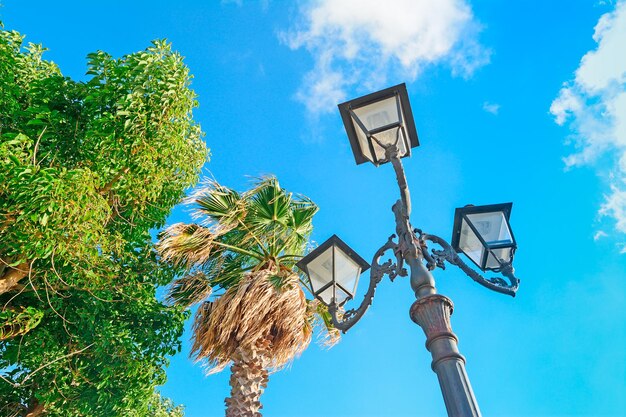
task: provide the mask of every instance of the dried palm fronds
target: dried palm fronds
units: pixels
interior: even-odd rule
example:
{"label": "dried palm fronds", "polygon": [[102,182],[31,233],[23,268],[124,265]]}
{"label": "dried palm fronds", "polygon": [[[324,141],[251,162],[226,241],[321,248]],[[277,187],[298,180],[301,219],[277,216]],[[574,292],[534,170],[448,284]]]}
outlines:
{"label": "dried palm fronds", "polygon": [[169,227],[160,235],[160,239],[156,247],[163,259],[171,262],[175,265],[191,268],[196,265],[200,265],[207,261],[214,253],[221,249],[215,242],[219,235],[214,230],[195,224],[176,223]]}
{"label": "dried palm fronds", "polygon": [[341,339],[341,332],[332,325],[330,314],[326,306],[317,299],[307,300],[307,318],[312,328],[317,335],[316,339],[316,343],[325,348],[330,348],[337,344]]}
{"label": "dried palm fronds", "polygon": [[210,304],[206,304],[198,310],[194,323],[194,335],[192,354],[197,360],[206,360],[210,374],[221,370],[234,358],[244,352],[255,352],[260,344],[270,342],[266,352],[270,357],[269,367],[275,370],[287,364],[301,353],[310,343],[312,331],[311,325],[307,319],[307,304],[296,275],[289,275],[283,278],[282,287],[278,287],[272,281],[273,271],[263,270],[247,274],[236,287],[231,287],[220,297]]}

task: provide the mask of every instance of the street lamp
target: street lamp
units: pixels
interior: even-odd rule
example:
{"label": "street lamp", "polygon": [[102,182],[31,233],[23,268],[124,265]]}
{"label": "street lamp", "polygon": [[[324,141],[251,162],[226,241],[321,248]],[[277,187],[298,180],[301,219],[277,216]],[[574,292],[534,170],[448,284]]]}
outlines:
{"label": "street lamp", "polygon": [[509,220],[512,203],[478,206],[470,205],[456,209],[453,229],[452,246],[456,252],[462,252],[483,271],[490,270],[498,272],[507,265],[511,264],[516,246],[515,240],[509,224]]}
{"label": "street lamp", "polygon": [[337,236],[334,235],[325,242],[299,261],[296,265],[306,273],[309,279],[312,294],[327,305],[334,304],[340,306],[354,297],[360,275],[371,266]]}
{"label": "street lamp", "polygon": [[411,148],[419,146],[418,136],[416,131],[405,84],[396,86],[367,95],[339,105],[340,112],[357,164],[369,161],[377,166],[390,161],[385,151],[387,146],[394,144],[397,148],[397,157],[402,158],[411,154]]}
{"label": "street lamp", "polygon": [[[360,319],[372,303],[376,287],[386,274],[392,281],[398,276],[407,276],[406,263],[410,271],[410,283],[417,299],[410,308],[410,318],[422,328],[427,338],[426,345],[433,358],[432,368],[438,377],[448,415],[456,417],[477,417],[481,415],[465,369],[465,359],[457,348],[458,339],[451,329],[450,318],[454,305],[447,297],[437,294],[431,271],[438,267],[445,270],[445,261],[458,267],[477,283],[500,293],[515,296],[519,283],[512,266],[516,244],[509,222],[512,203],[481,206],[467,206],[456,209],[451,245],[438,236],[427,234],[412,227],[409,220],[411,206],[409,190],[400,158],[410,156],[411,148],[419,145],[405,85],[401,84],[339,105],[340,112],[358,164],[369,161],[377,165],[392,162],[402,197],[392,207],[396,222],[396,231],[375,254],[371,266],[369,287],[359,307],[339,313],[339,308],[354,296],[358,282],[358,274],[368,269],[367,263],[337,237],[333,236],[297,263],[308,277],[313,294],[327,306],[334,326],[345,333]],[[502,277],[485,277],[467,265],[456,253],[463,253],[482,270],[500,273]],[[380,261],[387,251],[392,251],[395,260]],[[442,248],[428,251],[427,241],[437,244]]]}

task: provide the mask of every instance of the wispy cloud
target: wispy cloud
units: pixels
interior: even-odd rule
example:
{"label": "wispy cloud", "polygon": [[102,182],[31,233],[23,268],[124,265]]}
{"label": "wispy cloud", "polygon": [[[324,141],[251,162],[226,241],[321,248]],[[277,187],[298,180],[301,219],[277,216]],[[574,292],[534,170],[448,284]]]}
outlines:
{"label": "wispy cloud", "polygon": [[[586,53],[582,58],[573,78],[565,84],[552,104],[550,110],[558,125],[567,125],[572,132],[572,141],[577,151],[563,159],[567,167],[590,165],[597,166],[600,174],[605,176],[610,185],[603,204],[599,210],[600,216],[610,216],[616,221],[616,231],[626,233],[626,48],[626,0],[617,2],[613,11],[602,16],[596,25],[593,37],[597,44],[596,48]],[[604,172],[604,164],[597,163],[601,157],[608,159],[613,166],[609,173]]]}
{"label": "wispy cloud", "polygon": [[471,8],[465,0],[389,0],[382,2],[378,0],[304,0],[300,5],[298,22],[288,31],[280,34],[281,39],[292,49],[306,48],[314,57],[314,66],[304,77],[303,83],[297,95],[311,113],[318,114],[334,110],[337,103],[346,98],[346,91],[356,86],[363,91],[370,91],[384,86],[392,76],[412,82],[428,65],[443,63],[449,67],[454,75],[468,77],[479,67],[489,62],[489,51],[478,43],[477,37],[480,27],[473,15]]}
{"label": "wispy cloud", "polygon": [[594,234],[593,239],[595,241],[597,241],[603,238],[608,237],[608,234],[605,232],[601,230],[599,230]]}
{"label": "wispy cloud", "polygon": [[600,209],[599,213],[603,216],[610,216],[616,219],[616,229],[623,233],[626,233],[626,187],[620,189],[614,185],[611,188],[611,193],[605,196],[605,200]]}
{"label": "wispy cloud", "polygon": [[486,102],[483,103],[483,110],[494,115],[497,115],[499,111],[500,107],[500,105],[496,103],[491,103],[486,101]]}
{"label": "wispy cloud", "polygon": [[[243,0],[221,0],[221,4],[223,5],[234,4],[238,6],[238,7],[242,7],[243,5]],[[269,6],[270,0],[261,0],[260,2],[261,8],[264,12],[268,10]]]}

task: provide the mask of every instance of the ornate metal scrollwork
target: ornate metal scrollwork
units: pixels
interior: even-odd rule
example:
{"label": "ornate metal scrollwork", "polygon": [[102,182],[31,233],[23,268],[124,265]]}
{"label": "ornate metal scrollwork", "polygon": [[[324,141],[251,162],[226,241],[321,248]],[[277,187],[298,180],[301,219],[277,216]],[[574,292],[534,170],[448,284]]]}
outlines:
{"label": "ornate metal scrollwork", "polygon": [[[373,258],[370,273],[370,281],[368,289],[360,306],[356,309],[351,309],[346,311],[339,317],[339,308],[336,303],[332,303],[328,306],[328,310],[331,316],[334,327],[340,330],[344,333],[354,325],[363,315],[372,303],[375,292],[377,286],[386,274],[392,281],[398,276],[407,276],[407,272],[403,265],[403,260],[397,244],[393,240],[397,235],[391,235],[386,242],[376,253]],[[388,250],[392,250],[396,258],[396,262],[389,259],[381,264],[380,260]]]}
{"label": "ornate metal scrollwork", "polygon": [[[412,270],[418,267],[420,262],[426,261],[426,270],[431,271],[438,267],[445,270],[445,261],[458,267],[476,282],[494,291],[508,295],[515,296],[520,281],[514,275],[514,270],[511,264],[505,264],[497,271],[509,280],[498,277],[485,278],[466,264],[445,240],[437,236],[423,233],[418,229],[413,229],[410,223],[410,213],[411,209],[410,196],[403,167],[398,155],[397,144],[387,145],[379,143],[385,149],[387,158],[393,165],[400,190],[401,198],[392,207],[396,222],[396,231],[398,242],[394,242],[396,235],[390,236],[387,241],[374,255],[370,272],[370,283],[363,300],[358,308],[345,311],[341,315],[338,305],[333,301],[328,307],[334,327],[345,333],[362,317],[372,303],[376,288],[386,274],[392,282],[397,276],[408,276],[407,270],[403,267],[405,263],[412,265]],[[417,297],[421,287],[429,287],[434,293],[434,282],[430,274],[422,274],[418,272],[410,280]],[[392,250],[395,257],[395,262],[390,259],[380,264],[380,260],[387,250]],[[429,253],[426,241],[430,241],[439,245],[443,249],[433,249]]]}
{"label": "ornate metal scrollwork", "polygon": [[[514,269],[510,263],[506,263],[493,272],[498,272],[508,279],[508,282],[504,279],[500,277],[484,277],[466,264],[445,240],[435,235],[426,234],[416,228],[421,244],[423,256],[427,263],[427,268],[431,270],[437,267],[445,270],[445,261],[458,267],[467,275],[476,282],[485,287],[497,292],[509,295],[514,297],[519,285],[519,279],[514,276]],[[429,254],[426,242],[428,240],[437,244],[443,248],[441,250],[433,249]]]}

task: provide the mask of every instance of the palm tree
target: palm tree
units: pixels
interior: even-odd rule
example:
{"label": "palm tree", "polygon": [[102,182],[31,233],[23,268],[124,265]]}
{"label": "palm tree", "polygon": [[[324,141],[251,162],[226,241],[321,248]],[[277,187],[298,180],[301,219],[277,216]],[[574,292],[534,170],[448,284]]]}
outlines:
{"label": "palm tree", "polygon": [[260,416],[260,397],[267,384],[269,371],[280,369],[303,351],[310,343],[312,332],[312,313],[318,304],[307,302],[294,267],[305,251],[312,228],[312,218],[319,208],[306,197],[293,195],[281,188],[275,177],[259,179],[252,189],[241,194],[210,180],[186,201],[194,206],[193,214],[198,224],[175,224],[164,231],[157,246],[162,258],[184,268],[186,272],[171,285],[169,295],[171,302],[188,307],[202,302],[194,317],[192,355],[197,361],[206,361],[210,373],[222,371],[231,361],[231,397],[226,399],[226,416]]}

